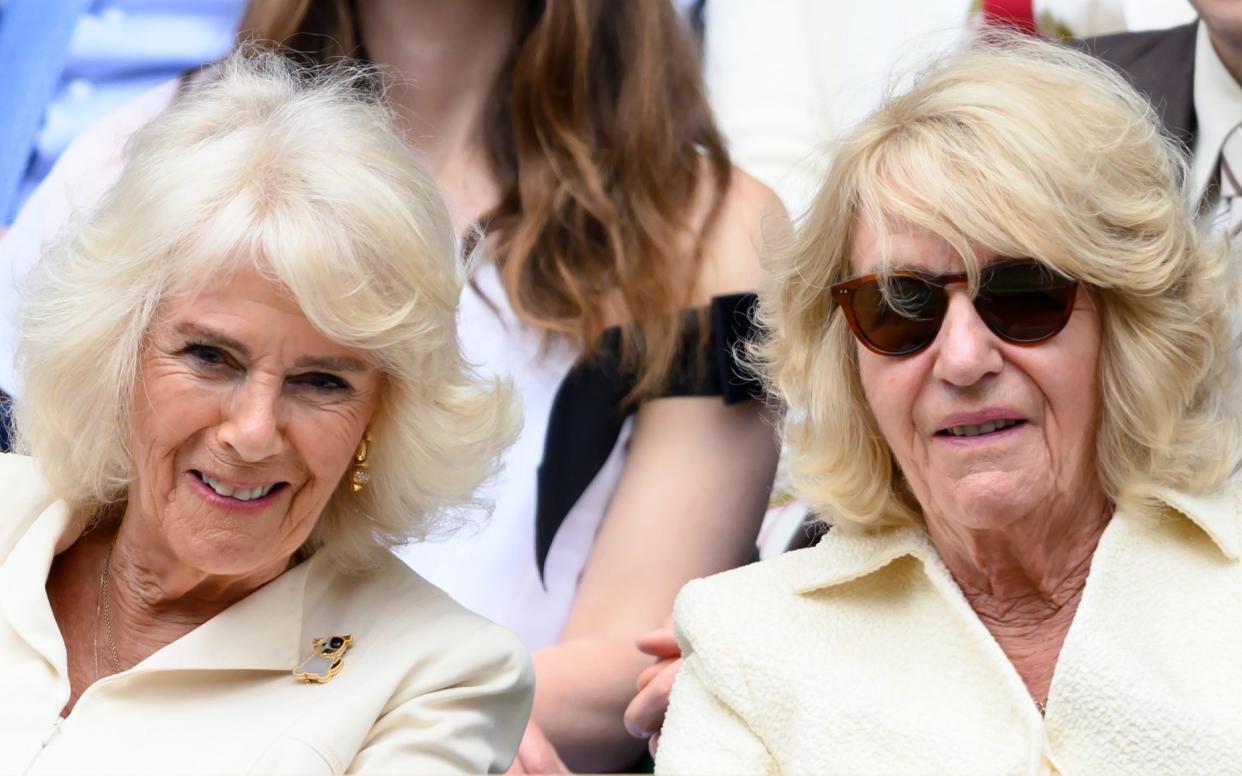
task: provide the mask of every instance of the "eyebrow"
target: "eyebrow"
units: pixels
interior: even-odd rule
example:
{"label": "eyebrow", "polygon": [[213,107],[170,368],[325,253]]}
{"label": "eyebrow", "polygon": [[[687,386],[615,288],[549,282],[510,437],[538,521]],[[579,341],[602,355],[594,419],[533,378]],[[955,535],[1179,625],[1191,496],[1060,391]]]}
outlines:
{"label": "eyebrow", "polygon": [[[365,372],[371,369],[371,365],[359,359],[348,356],[301,356],[295,363],[295,367],[301,369],[312,369],[328,371]],[[178,333],[200,339],[207,344],[227,347],[247,359],[252,353],[246,345],[237,340],[195,323],[185,322],[174,327]]]}
{"label": "eyebrow", "polygon": [[224,346],[245,357],[249,357],[251,353],[248,347],[239,341],[200,325],[190,322],[185,322],[177,325],[175,329],[178,333],[200,339],[207,344]]}
{"label": "eyebrow", "polygon": [[297,368],[331,371],[364,372],[370,370],[371,366],[356,358],[345,356],[333,356],[325,357],[303,356],[294,363]]}

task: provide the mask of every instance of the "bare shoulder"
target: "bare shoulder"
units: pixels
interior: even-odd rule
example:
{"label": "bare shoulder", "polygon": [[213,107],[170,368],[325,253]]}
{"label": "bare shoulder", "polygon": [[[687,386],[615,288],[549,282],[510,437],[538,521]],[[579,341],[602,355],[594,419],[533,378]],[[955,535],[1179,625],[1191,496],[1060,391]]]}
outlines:
{"label": "bare shoulder", "polygon": [[[771,251],[788,240],[792,233],[790,220],[782,203],[771,189],[739,168],[733,167],[729,185],[720,201],[719,210],[704,236],[703,254],[695,285],[695,304],[705,304],[712,296],[758,290],[764,278],[763,263]],[[701,205],[700,223],[706,222],[712,199],[704,197]]]}

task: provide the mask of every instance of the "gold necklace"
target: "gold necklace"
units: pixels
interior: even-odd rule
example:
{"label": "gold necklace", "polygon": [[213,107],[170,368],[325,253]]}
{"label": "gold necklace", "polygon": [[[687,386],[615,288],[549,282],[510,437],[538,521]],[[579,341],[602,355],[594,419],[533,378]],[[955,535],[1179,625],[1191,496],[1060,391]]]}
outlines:
{"label": "gold necklace", "polygon": [[98,620],[102,619],[104,627],[107,646],[114,673],[120,673],[122,669],[118,653],[113,636],[110,614],[109,590],[110,576],[110,562],[115,544],[115,537],[107,550],[100,575],[99,590],[100,601],[97,607],[97,622],[94,645],[94,659],[97,678],[100,674],[99,670],[98,637]]}
{"label": "gold necklace", "polygon": [[1042,717],[1046,714],[1046,709],[1047,699],[1041,700],[1032,698],[1033,699],[1038,710]]}

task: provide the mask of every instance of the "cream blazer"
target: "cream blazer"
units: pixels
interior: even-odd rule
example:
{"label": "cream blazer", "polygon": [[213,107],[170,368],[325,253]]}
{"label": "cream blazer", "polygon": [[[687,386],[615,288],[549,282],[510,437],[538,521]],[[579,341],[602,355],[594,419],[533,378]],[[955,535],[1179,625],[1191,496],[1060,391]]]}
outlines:
{"label": "cream blazer", "polygon": [[[394,557],[366,576],[347,576],[314,556],[127,671],[102,679],[86,689],[67,719],[59,716],[69,694],[65,647],[44,590],[53,556],[70,545],[82,532],[63,503],[51,495],[30,458],[1,456],[0,491],[5,493],[0,543],[0,774],[289,774],[372,773],[428,774],[501,772],[509,765],[524,729],[533,701],[533,674],[528,654],[510,633],[465,610]],[[341,672],[326,684],[302,684],[291,673],[309,653],[314,636],[353,635]]]}
{"label": "cream blazer", "polygon": [[1166,492],[1163,507],[1145,518],[1118,511],[1099,542],[1078,610],[1055,668],[1045,719],[1041,717],[1017,673],[968,604],[923,531],[904,527],[865,537],[831,530],[819,546],[694,582],[683,588],[675,607],[675,627],[686,658],[673,690],[655,767],[659,774],[1050,774],[1242,774],[1242,493],[1236,485],[1207,498]]}

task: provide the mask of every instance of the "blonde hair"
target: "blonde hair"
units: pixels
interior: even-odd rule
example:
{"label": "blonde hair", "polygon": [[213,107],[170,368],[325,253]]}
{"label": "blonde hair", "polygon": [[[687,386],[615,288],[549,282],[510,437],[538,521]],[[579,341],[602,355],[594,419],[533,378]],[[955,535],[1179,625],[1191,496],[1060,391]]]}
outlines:
{"label": "blonde hair", "polygon": [[1113,502],[1142,503],[1162,486],[1200,493],[1224,481],[1242,458],[1242,419],[1231,305],[1236,296],[1225,243],[1199,240],[1179,189],[1185,165],[1177,149],[1162,137],[1151,108],[1121,77],[1097,61],[1059,45],[999,34],[954,52],[922,73],[907,92],[889,97],[834,147],[834,160],[798,240],[773,268],[773,283],[761,300],[760,316],[770,334],[754,351],[774,391],[787,405],[785,428],[793,484],[818,512],[849,524],[885,525],[921,521],[921,509],[900,473],[862,391],[854,338],[827,294],[829,286],[851,276],[851,242],[859,220],[881,225],[912,224],[945,239],[961,254],[976,288],[978,265],[971,241],[1006,256],[1030,256],[1090,287],[1100,307],[1102,338],[1098,373],[1101,409],[1095,453],[1101,481]]}
{"label": "blonde hair", "polygon": [[67,238],[48,252],[30,278],[19,330],[19,362],[26,389],[15,410],[21,449],[37,457],[53,490],[75,507],[98,514],[124,499],[136,472],[131,449],[131,409],[145,337],[162,299],[199,289],[247,265],[286,288],[311,323],[334,341],[371,352],[385,376],[380,406],[371,424],[370,485],[355,495],[344,480],[332,495],[304,551],[322,550],[346,567],[363,568],[383,549],[459,523],[480,482],[493,474],[498,455],[517,434],[519,412],[509,385],[483,381],[472,372],[460,353],[456,329],[457,307],[465,276],[448,213],[433,183],[383,107],[372,73],[359,69],[303,70],[278,55],[248,49],[232,56],[129,141],[127,164],[117,184]]}

